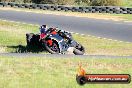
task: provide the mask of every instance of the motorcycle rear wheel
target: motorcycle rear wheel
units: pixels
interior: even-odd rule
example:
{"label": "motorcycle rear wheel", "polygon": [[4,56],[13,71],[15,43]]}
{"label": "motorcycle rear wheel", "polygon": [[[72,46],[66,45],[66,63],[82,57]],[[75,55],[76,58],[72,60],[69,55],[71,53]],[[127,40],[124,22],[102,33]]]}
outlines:
{"label": "motorcycle rear wheel", "polygon": [[59,46],[57,42],[53,40],[52,39],[53,43],[52,41],[52,46],[49,46],[49,44],[45,43],[44,44],[45,47],[48,52],[52,54],[59,54],[60,52]]}

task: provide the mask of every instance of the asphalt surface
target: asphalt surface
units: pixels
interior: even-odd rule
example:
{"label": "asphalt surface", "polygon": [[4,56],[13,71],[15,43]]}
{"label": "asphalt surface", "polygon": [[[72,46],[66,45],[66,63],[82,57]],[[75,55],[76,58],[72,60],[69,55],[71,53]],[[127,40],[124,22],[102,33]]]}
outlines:
{"label": "asphalt surface", "polygon": [[[69,55],[65,54],[64,55],[60,54],[42,54],[28,53],[0,53],[0,56],[4,56],[15,57],[19,57],[17,58],[22,57],[20,58],[24,57],[22,58],[27,57],[38,57],[42,58],[45,57],[49,57],[55,59],[63,58],[66,59],[74,58],[89,59],[106,59],[104,58],[111,59],[122,59],[120,58],[125,59],[132,59],[132,56],[118,56],[104,55],[71,55],[73,54]],[[59,58],[54,58],[57,57]]]}
{"label": "asphalt surface", "polygon": [[91,35],[99,37],[107,38],[117,40],[128,42],[132,42],[132,23],[120,22],[111,21],[103,20],[92,19],[83,17],[64,16],[60,15],[44,14],[22,12],[6,10],[7,11],[1,10],[0,11],[0,19],[9,20],[13,21],[24,22],[34,24],[46,24],[50,26],[60,27],[58,28],[68,31],[82,34]]}

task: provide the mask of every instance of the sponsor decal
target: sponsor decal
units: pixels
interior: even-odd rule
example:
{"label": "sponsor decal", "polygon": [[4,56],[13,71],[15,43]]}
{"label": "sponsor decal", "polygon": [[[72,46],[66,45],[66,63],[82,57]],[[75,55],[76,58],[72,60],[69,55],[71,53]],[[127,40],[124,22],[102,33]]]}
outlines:
{"label": "sponsor decal", "polygon": [[77,73],[76,78],[76,80],[79,85],[83,85],[87,83],[88,84],[93,84],[91,83],[96,84],[98,83],[101,84],[99,83],[103,84],[101,83],[107,84],[105,83],[114,84],[124,84],[132,82],[131,81],[131,76],[128,74],[87,74],[85,70],[83,69],[81,65],[79,65],[78,75]]}

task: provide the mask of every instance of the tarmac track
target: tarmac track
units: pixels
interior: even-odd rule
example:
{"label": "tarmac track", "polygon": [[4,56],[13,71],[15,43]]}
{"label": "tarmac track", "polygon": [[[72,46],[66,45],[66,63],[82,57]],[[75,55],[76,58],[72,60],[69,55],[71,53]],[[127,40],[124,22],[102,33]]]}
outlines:
{"label": "tarmac track", "polygon": [[61,29],[72,32],[81,34],[97,36],[98,37],[106,38],[116,40],[128,42],[132,42],[132,22],[129,22],[131,23],[120,21],[122,22],[117,21],[105,20],[94,19],[82,17],[67,16],[59,15],[49,14],[45,14],[29,12],[18,11],[4,10],[0,10],[0,19],[21,22],[33,24],[37,24],[41,25],[42,24],[46,24],[50,26],[59,27]]}
{"label": "tarmac track", "polygon": [[41,54],[27,53],[0,53],[0,56],[16,57],[18,57],[19,59],[19,57],[23,58],[28,57],[38,57],[43,58],[44,57],[48,57],[52,58],[53,56],[53,58],[58,57],[55,59],[59,58],[63,58],[67,59],[74,58],[90,59],[91,58],[92,59],[93,58],[97,59],[95,58],[99,59],[103,58],[102,59],[108,58],[106,59],[122,59],[120,58],[128,59],[132,59],[132,56],[117,56],[103,55],[70,55],[64,54],[66,55],[58,54]]}

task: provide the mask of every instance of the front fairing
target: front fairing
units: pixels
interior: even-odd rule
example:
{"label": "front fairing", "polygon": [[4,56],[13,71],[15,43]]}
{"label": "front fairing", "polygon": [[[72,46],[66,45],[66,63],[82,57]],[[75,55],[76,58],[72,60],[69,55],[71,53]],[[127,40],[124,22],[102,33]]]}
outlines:
{"label": "front fairing", "polygon": [[57,34],[55,35],[51,35],[47,37],[51,39],[52,39],[58,42],[59,47],[60,49],[60,53],[62,53],[66,51],[67,51],[67,50],[69,47],[70,46],[68,42],[63,39],[65,38],[63,38]]}

